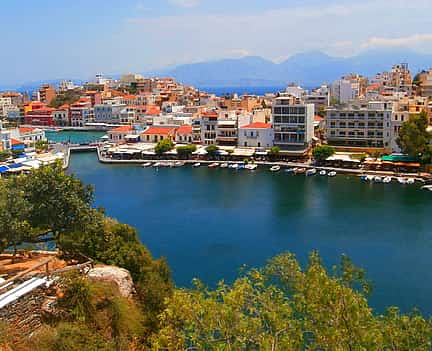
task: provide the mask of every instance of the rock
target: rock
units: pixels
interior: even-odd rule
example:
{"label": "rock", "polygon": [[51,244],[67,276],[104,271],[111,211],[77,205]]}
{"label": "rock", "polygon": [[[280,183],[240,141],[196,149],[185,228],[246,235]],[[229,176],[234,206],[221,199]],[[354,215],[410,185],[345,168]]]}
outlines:
{"label": "rock", "polygon": [[135,292],[132,278],[129,272],[125,269],[114,266],[99,266],[91,269],[88,273],[88,277],[93,281],[98,281],[114,283],[118,287],[120,295],[124,297],[130,297]]}

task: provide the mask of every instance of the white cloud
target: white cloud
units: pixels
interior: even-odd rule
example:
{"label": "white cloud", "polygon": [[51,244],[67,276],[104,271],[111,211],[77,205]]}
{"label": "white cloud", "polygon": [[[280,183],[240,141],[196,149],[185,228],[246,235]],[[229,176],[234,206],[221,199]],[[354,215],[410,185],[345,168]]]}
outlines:
{"label": "white cloud", "polygon": [[393,38],[383,37],[372,37],[362,44],[362,48],[383,47],[413,47],[425,44],[432,44],[432,34],[413,34],[415,35],[400,37]]}
{"label": "white cloud", "polygon": [[190,7],[194,7],[199,5],[200,4],[200,0],[169,0],[170,3],[175,5],[177,6],[189,8]]}

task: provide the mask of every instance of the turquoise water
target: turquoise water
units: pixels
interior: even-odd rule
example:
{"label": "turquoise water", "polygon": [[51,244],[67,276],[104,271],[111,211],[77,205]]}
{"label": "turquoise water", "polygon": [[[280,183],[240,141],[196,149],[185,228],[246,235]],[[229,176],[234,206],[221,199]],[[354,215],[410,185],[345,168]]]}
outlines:
{"label": "turquoise water", "polygon": [[192,279],[197,276],[212,286],[220,279],[232,281],[242,265],[261,266],[271,257],[285,251],[294,252],[304,263],[310,250],[319,250],[327,266],[338,263],[341,254],[348,254],[356,264],[365,268],[374,286],[371,304],[380,312],[390,305],[399,305],[405,312],[416,306],[425,314],[432,315],[432,232],[431,227],[432,193],[419,190],[419,186],[405,186],[361,183],[358,178],[343,176],[333,178],[319,177],[290,176],[284,173],[272,174],[264,169],[254,173],[245,171],[197,169],[186,167],[175,169],[147,169],[137,166],[102,165],[98,163],[94,153],[73,155],[70,170],[87,183],[94,184],[96,191],[96,205],[104,206],[110,216],[137,227],[143,243],[148,246],[154,255],[167,257],[178,286],[189,286]]}
{"label": "turquoise water", "polygon": [[79,131],[63,131],[59,132],[46,132],[46,136],[49,141],[58,142],[69,142],[77,144],[84,143],[88,143],[98,141],[100,141],[100,138],[107,134],[104,132],[97,132],[93,131],[89,132]]}

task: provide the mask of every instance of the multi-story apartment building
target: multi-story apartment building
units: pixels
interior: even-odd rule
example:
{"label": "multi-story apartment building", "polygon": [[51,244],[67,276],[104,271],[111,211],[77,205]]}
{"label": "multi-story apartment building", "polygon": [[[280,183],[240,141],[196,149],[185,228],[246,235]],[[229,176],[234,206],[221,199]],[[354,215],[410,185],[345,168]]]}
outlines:
{"label": "multi-story apartment building", "polygon": [[85,126],[86,123],[94,122],[94,110],[92,106],[91,98],[84,98],[86,97],[80,99],[71,105],[70,110],[71,126],[78,127]]}
{"label": "multi-story apartment building", "polygon": [[224,118],[220,118],[217,120],[216,131],[216,144],[223,146],[237,146],[238,138],[238,125],[236,119]]}
{"label": "multi-story apartment building", "polygon": [[24,118],[25,124],[31,125],[44,126],[54,126],[54,122],[52,114],[54,110],[53,108],[47,107],[43,105],[41,105],[37,107],[39,108],[34,108],[26,113]]}
{"label": "multi-story apartment building", "polygon": [[238,145],[241,147],[269,147],[273,146],[274,132],[271,124],[259,122],[255,122],[250,124],[239,127],[238,138]]}
{"label": "multi-story apartment building", "polygon": [[307,104],[313,104],[315,107],[315,111],[317,111],[321,109],[326,108],[330,105],[330,90],[328,86],[324,85],[319,88],[305,95],[304,94],[303,101]]}
{"label": "multi-story apartment building", "polygon": [[119,123],[121,120],[121,114],[123,110],[127,107],[125,104],[100,104],[94,106],[94,110],[95,122],[100,123]]}
{"label": "multi-story apartment building", "polygon": [[326,126],[326,138],[329,144],[333,146],[348,149],[362,149],[362,151],[374,150],[378,149],[381,151],[390,150],[391,128],[392,104],[389,102],[374,101],[368,103],[346,106],[340,106],[330,107],[327,111],[325,120]]}
{"label": "multi-story apartment building", "polygon": [[218,118],[218,114],[214,112],[204,112],[201,116],[200,121],[201,143],[205,145],[209,145],[216,144],[217,130]]}
{"label": "multi-story apartment building", "polygon": [[339,79],[334,82],[331,86],[331,97],[340,103],[346,103],[350,101],[355,100],[359,95],[358,84],[354,84],[350,81],[345,79]]}
{"label": "multi-story apartment building", "polygon": [[39,90],[39,101],[40,101],[45,104],[49,105],[56,95],[56,91],[55,90],[52,86],[48,84],[45,84],[41,86]]}
{"label": "multi-story apartment building", "polygon": [[416,82],[417,84],[417,94],[418,94],[423,97],[432,97],[432,69],[429,70],[420,72],[417,77],[418,81]]}
{"label": "multi-story apartment building", "polygon": [[67,104],[60,106],[58,109],[54,110],[52,115],[53,115],[54,124],[57,126],[69,126],[70,124],[70,106]]}
{"label": "multi-story apartment building", "polygon": [[283,150],[303,151],[309,148],[314,134],[314,118],[315,110],[313,104],[305,104],[301,102],[302,101],[291,96],[280,96],[273,101],[271,124],[273,125],[274,133],[274,145],[279,147]]}

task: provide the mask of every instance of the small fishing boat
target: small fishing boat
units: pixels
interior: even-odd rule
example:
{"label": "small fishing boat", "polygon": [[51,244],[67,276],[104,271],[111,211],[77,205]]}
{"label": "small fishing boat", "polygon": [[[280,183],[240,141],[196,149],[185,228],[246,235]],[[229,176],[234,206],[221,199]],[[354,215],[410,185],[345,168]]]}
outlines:
{"label": "small fishing boat", "polygon": [[319,173],[320,176],[326,176],[327,174],[326,170],[321,170]]}
{"label": "small fishing boat", "polygon": [[259,165],[253,164],[247,164],[246,166],[245,164],[245,169],[250,170],[256,170],[258,166]]}
{"label": "small fishing boat", "polygon": [[407,180],[407,184],[415,184],[415,179],[413,178],[408,178]]}
{"label": "small fishing boat", "polygon": [[372,182],[374,180],[374,176],[372,175],[367,175],[366,178],[367,181]]}
{"label": "small fishing boat", "polygon": [[360,177],[361,181],[368,182],[366,181],[370,181],[369,180],[367,175],[361,175]]}
{"label": "small fishing boat", "polygon": [[159,162],[157,162],[153,164],[153,168],[154,166],[156,168],[161,166],[161,163]]}
{"label": "small fishing boat", "polygon": [[229,166],[229,164],[227,163],[222,163],[220,166],[220,168],[228,168]]}
{"label": "small fishing boat", "polygon": [[198,162],[198,163],[193,164],[193,168],[199,168],[201,165],[202,164]]}
{"label": "small fishing boat", "polygon": [[272,172],[276,172],[280,171],[281,167],[277,165],[273,166],[270,168],[271,173]]}
{"label": "small fishing boat", "polygon": [[400,184],[407,184],[407,179],[405,178],[400,177],[396,179],[398,180],[398,181],[399,183]]}
{"label": "small fishing boat", "polygon": [[426,185],[421,188],[423,190],[432,191],[432,185]]}
{"label": "small fishing boat", "polygon": [[147,162],[143,164],[142,163],[142,167],[146,168],[151,166],[153,164],[151,162]]}
{"label": "small fishing boat", "polygon": [[238,165],[238,169],[241,170],[241,169],[245,169],[245,164],[242,164],[242,163]]}
{"label": "small fishing boat", "polygon": [[392,178],[389,176],[387,176],[383,178],[382,182],[386,184],[388,184],[392,182]]}
{"label": "small fishing boat", "polygon": [[293,174],[295,172],[295,168],[288,168],[287,170],[286,168],[284,172],[291,174]]}
{"label": "small fishing boat", "polygon": [[209,165],[208,164],[208,168],[215,168],[219,167],[219,164],[217,163],[213,163]]}
{"label": "small fishing boat", "polygon": [[235,164],[231,164],[230,163],[229,168],[237,170],[239,167],[239,166],[236,162]]}
{"label": "small fishing boat", "polygon": [[328,173],[328,177],[334,177],[338,174],[337,173],[336,171],[332,171]]}
{"label": "small fishing boat", "polygon": [[378,176],[375,176],[373,179],[374,182],[377,183],[382,183],[383,181],[382,177]]}
{"label": "small fishing boat", "polygon": [[184,162],[180,161],[176,161],[174,164],[175,167],[182,167],[186,164]]}
{"label": "small fishing boat", "polygon": [[306,176],[312,176],[316,175],[317,171],[316,169],[308,169],[306,172]]}
{"label": "small fishing boat", "polygon": [[294,170],[294,174],[304,174],[306,171],[306,169],[304,168],[297,168]]}

